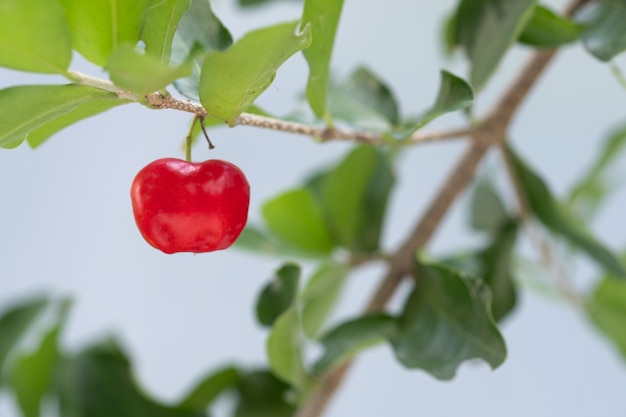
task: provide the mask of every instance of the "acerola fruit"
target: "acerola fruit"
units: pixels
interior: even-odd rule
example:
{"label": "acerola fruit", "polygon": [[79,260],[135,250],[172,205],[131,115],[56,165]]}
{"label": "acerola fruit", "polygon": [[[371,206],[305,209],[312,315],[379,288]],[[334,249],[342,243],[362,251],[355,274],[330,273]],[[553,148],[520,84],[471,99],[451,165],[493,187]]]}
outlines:
{"label": "acerola fruit", "polygon": [[151,245],[168,254],[183,252],[203,253],[224,249],[232,245],[243,229],[247,221],[250,193],[249,185],[246,178],[240,169],[231,163],[219,160],[211,160],[195,163],[173,158],[163,158],[146,165],[136,176],[131,187],[131,198],[135,221],[145,240]]}

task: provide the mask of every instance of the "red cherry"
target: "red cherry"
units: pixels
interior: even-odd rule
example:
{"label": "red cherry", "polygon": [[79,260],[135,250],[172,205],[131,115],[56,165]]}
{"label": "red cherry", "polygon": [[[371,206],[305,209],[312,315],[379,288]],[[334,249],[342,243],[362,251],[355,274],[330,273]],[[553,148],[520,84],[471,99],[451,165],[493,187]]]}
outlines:
{"label": "red cherry", "polygon": [[131,198],[135,221],[145,240],[154,247],[166,253],[189,252],[198,253],[214,251],[228,248],[239,236],[247,220],[250,192],[248,182],[240,169],[231,163],[219,160],[210,160],[198,163],[194,163],[172,158],[163,158],[150,163],[136,175],[131,188]]}

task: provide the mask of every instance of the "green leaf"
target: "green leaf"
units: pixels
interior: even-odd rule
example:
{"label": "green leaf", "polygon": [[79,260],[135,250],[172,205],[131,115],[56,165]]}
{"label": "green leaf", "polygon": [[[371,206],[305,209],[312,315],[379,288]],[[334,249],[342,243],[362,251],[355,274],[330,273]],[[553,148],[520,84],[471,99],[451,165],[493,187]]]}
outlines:
{"label": "green leaf", "polygon": [[506,346],[490,311],[491,297],[489,289],[478,279],[442,266],[418,264],[416,275],[419,284],[407,300],[402,314],[400,318],[398,331],[392,342],[398,360],[407,368],[420,368],[428,372],[436,378],[446,380],[452,379],[461,363],[467,360],[478,358],[484,360],[494,369],[503,363],[506,357]]}
{"label": "green leaf", "polygon": [[271,327],[277,318],[292,306],[298,294],[298,288],[301,270],[299,266],[291,263],[287,263],[277,270],[273,278],[262,290],[257,301],[256,308],[256,312],[257,318],[260,324]]}
{"label": "green leaf", "polygon": [[270,231],[284,242],[307,251],[325,254],[330,253],[336,244],[326,225],[321,208],[309,190],[304,188],[298,188],[284,193],[266,202],[262,208],[262,214]]}
{"label": "green leaf", "polygon": [[239,249],[246,250],[259,254],[280,257],[295,257],[309,259],[313,259],[326,258],[327,254],[318,252],[312,252],[304,250],[273,238],[258,228],[248,223],[232,247]]}
{"label": "green leaf", "polygon": [[115,94],[86,86],[72,85],[35,85],[33,86],[18,86],[0,90],[0,108],[5,109],[0,114],[0,126],[4,127],[0,133],[0,147],[11,148],[18,146],[33,132],[33,145],[36,146],[44,141],[48,136],[65,127],[77,121],[128,101],[118,99]]}
{"label": "green leaf", "polygon": [[58,347],[58,338],[64,326],[70,304],[70,301],[64,301],[59,307],[55,324],[43,337],[39,345],[34,351],[27,354],[22,353],[17,356],[10,369],[8,378],[10,387],[16,397],[17,402],[24,417],[36,417],[40,415],[41,404],[45,394],[50,389],[53,376],[60,354]]}
{"label": "green leaf", "polygon": [[363,145],[356,148],[334,169],[328,173],[323,183],[322,196],[323,205],[327,220],[331,230],[337,241],[351,251],[362,253],[371,253],[377,251],[389,193],[394,184],[394,177],[387,156],[380,150],[371,146]]}
{"label": "green leaf", "polygon": [[384,314],[377,313],[363,316],[343,323],[330,331],[322,337],[321,342],[324,348],[323,356],[314,364],[314,370],[316,374],[320,374],[351,358],[361,351],[379,344],[394,337],[397,330],[397,322],[395,318]]}
{"label": "green leaf", "polygon": [[172,43],[180,20],[184,13],[190,9],[192,0],[160,0],[154,2],[147,10],[143,29],[141,34],[141,38],[145,44],[146,54],[157,57],[161,63],[169,64],[170,60],[172,48]]}
{"label": "green leaf", "polygon": [[239,394],[235,410],[234,417],[292,417],[295,412],[295,407],[287,401],[287,396],[290,390],[290,386],[277,378],[270,372],[263,370],[258,370],[244,374],[238,387]]}
{"label": "green leaf", "polygon": [[26,71],[45,73],[57,73],[64,74],[70,64],[72,52],[72,42],[69,28],[62,9],[56,1],[24,0],[2,0],[0,4],[0,66]]}
{"label": "green leaf", "polygon": [[136,51],[132,46],[125,44],[117,48],[112,54],[107,64],[110,78],[116,85],[132,92],[137,93],[140,97],[163,89],[177,79],[189,76],[192,70],[192,65],[191,61],[187,61],[177,67],[173,67],[168,64],[161,61],[157,56],[149,55],[144,55]]}
{"label": "green leaf", "polygon": [[603,245],[586,229],[582,220],[576,218],[572,212],[568,210],[566,206],[559,204],[542,178],[537,174],[516,154],[509,147],[509,151],[519,184],[528,202],[530,209],[540,222],[554,233],[565,239],[573,246],[583,251],[609,272],[619,277],[626,278],[626,269],[620,260],[608,249]]}
{"label": "green leaf", "polygon": [[[205,52],[216,50],[223,50],[232,45],[232,36],[212,11],[209,0],[192,0],[191,8],[185,13],[181,19],[173,41],[172,50],[172,62],[183,63],[190,55],[195,45],[200,45]],[[205,55],[193,58],[192,76],[177,80],[174,83],[175,88],[182,94],[191,99],[199,101],[199,82],[202,65]]]}
{"label": "green leaf", "polygon": [[444,114],[464,109],[471,105],[474,99],[474,93],[472,87],[462,79],[444,70],[441,73],[441,81],[437,99],[432,107],[416,118],[405,122],[401,130],[401,135],[404,139],[428,123]]}
{"label": "green leaf", "polygon": [[597,328],[601,330],[616,346],[626,360],[626,282],[613,279],[608,277],[599,281],[585,307],[588,315]]}
{"label": "green leaf", "polygon": [[270,366],[274,374],[298,389],[305,390],[310,386],[311,382],[304,366],[302,355],[302,341],[300,335],[300,322],[296,306],[292,306],[281,315],[275,322],[267,341],[267,354]]}
{"label": "green leaf", "polygon": [[622,124],[611,132],[604,142],[599,155],[589,170],[585,171],[569,193],[567,201],[568,207],[584,218],[590,219],[597,211],[602,203],[615,188],[619,185],[620,181],[610,177],[610,173],[615,167],[619,157],[626,148],[626,124]]}
{"label": "green leaf", "polygon": [[[4,310],[0,316],[0,371],[2,371],[8,356],[14,347],[19,341],[30,325],[44,309],[48,303],[47,298],[36,298],[23,301]],[[4,381],[0,380],[0,385]]]}
{"label": "green leaf", "polygon": [[321,265],[313,274],[307,283],[300,297],[300,302],[302,306],[301,320],[304,333],[311,339],[315,339],[333,308],[342,289],[346,278],[350,270],[348,266],[328,262]]}
{"label": "green leaf", "polygon": [[60,0],[66,14],[71,31],[74,49],[91,62],[102,67],[106,66],[109,56],[122,44],[127,43],[135,46],[139,40],[144,14],[151,1],[147,0],[121,1],[117,0]]}
{"label": "green leaf", "polygon": [[[274,2],[278,1],[276,0],[238,0],[238,5],[242,7],[256,6],[263,5]],[[302,0],[296,0],[294,1],[298,2]],[[290,0],[293,2],[294,0]]]}
{"label": "green leaf", "polygon": [[256,99],[272,82],[279,67],[291,56],[309,45],[311,41],[310,31],[308,26],[298,31],[298,23],[290,22],[250,32],[243,37],[227,50],[223,52],[214,51],[208,54],[203,64],[200,79],[200,101],[211,116],[226,121],[232,126],[236,117],[247,109]]}
{"label": "green leaf", "polygon": [[365,129],[372,129],[385,130],[399,123],[399,112],[397,103],[390,89],[378,77],[365,67],[361,67],[354,72],[342,83],[331,88],[329,92],[328,103],[330,114],[333,118],[345,121],[353,126]]}
{"label": "green leaf", "polygon": [[486,177],[483,177],[478,180],[473,188],[471,197],[470,222],[471,226],[476,230],[483,231],[497,231],[503,223],[510,218],[503,203],[492,181]]}
{"label": "green leaf", "polygon": [[89,348],[74,356],[65,360],[58,376],[57,388],[60,398],[59,405],[61,409],[60,416],[100,417],[205,417],[205,412],[184,409],[161,404],[146,395],[144,390],[138,387],[133,376],[129,359],[117,344],[112,340]]}
{"label": "green leaf", "polygon": [[455,35],[456,43],[463,47],[471,63],[470,82],[475,90],[481,90],[509,48],[516,40],[532,16],[536,0],[461,0],[456,15],[456,28]]}
{"label": "green leaf", "polygon": [[519,41],[523,43],[537,47],[548,48],[557,47],[578,40],[583,32],[584,26],[572,21],[565,17],[558,15],[548,8],[538,4],[535,7],[529,22],[520,35]]}
{"label": "green leaf", "polygon": [[328,102],[329,76],[330,62],[337,28],[344,0],[304,0],[302,23],[303,27],[309,25],[311,30],[312,40],[309,47],[302,52],[309,66],[309,75],[307,84],[306,95],[312,110],[317,117],[325,119],[327,123],[332,124],[327,108]]}
{"label": "green leaf", "polygon": [[185,397],[180,403],[178,407],[182,409],[191,410],[202,411],[206,410],[217,397],[227,389],[237,387],[241,381],[241,376],[239,371],[235,367],[229,366],[213,372],[199,382]]}
{"label": "green leaf", "polygon": [[609,61],[626,49],[626,25],[623,24],[626,19],[626,1],[622,0],[613,0],[593,3],[578,15],[578,21],[587,27],[582,34],[582,42],[586,49],[593,55],[600,60],[605,61]]}

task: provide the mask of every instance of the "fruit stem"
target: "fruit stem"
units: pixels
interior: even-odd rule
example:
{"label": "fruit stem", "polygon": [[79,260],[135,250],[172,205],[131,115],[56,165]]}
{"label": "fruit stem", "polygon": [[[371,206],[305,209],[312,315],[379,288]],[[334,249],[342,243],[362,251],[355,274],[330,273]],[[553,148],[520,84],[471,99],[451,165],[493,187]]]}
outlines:
{"label": "fruit stem", "polygon": [[195,126],[199,118],[200,117],[196,115],[193,119],[189,130],[187,135],[185,138],[185,159],[187,162],[191,162],[191,151],[193,143],[194,134]]}
{"label": "fruit stem", "polygon": [[204,122],[204,117],[202,116],[196,116],[197,119],[199,119],[200,125],[203,133],[208,143],[209,149],[214,149],[215,147],[211,141],[206,130]]}

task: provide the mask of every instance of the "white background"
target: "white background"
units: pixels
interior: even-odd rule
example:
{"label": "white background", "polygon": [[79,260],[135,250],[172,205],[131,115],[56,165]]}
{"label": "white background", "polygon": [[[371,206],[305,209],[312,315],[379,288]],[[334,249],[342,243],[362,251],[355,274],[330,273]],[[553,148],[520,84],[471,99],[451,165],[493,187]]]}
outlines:
{"label": "white background", "polygon": [[[165,401],[176,401],[206,372],[230,361],[253,367],[264,362],[265,331],[256,326],[251,308],[258,291],[281,261],[231,250],[203,255],[164,255],[145,243],[134,226],[128,191],[136,171],[159,157],[182,157],[181,144],[190,116],[173,111],[154,111],[130,104],[66,129],[34,152],[25,144],[14,150],[0,150],[0,306],[18,297],[46,291],[59,296],[71,295],[75,301],[63,342],[72,351],[110,333],[119,336],[132,355],[139,381],[149,392]],[[610,345],[589,326],[584,316],[561,301],[524,290],[516,312],[502,327],[509,349],[509,358],[495,373],[483,364],[464,364],[452,382],[440,382],[420,371],[407,371],[396,364],[389,349],[383,346],[363,355],[328,410],[328,416],[502,416],[622,416],[626,415],[626,365]],[[607,67],[588,56],[580,46],[573,46],[558,56],[516,118],[510,135],[519,150],[542,172],[556,191],[563,194],[593,157],[603,133],[624,119],[626,92],[620,88]],[[415,114],[434,102],[441,67],[466,77],[463,60],[447,60],[440,51],[440,23],[455,1],[346,0],[332,65],[339,78],[363,63],[390,83],[405,114]],[[218,148],[210,153],[201,143],[194,151],[194,159],[222,158],[237,164],[247,174],[252,190],[250,220],[258,223],[260,203],[282,190],[295,184],[314,169],[339,158],[349,149],[344,143],[317,144],[309,138],[251,128],[215,129],[211,135]],[[383,237],[386,248],[393,248],[403,239],[465,146],[462,142],[414,147],[402,159]],[[298,3],[286,2],[258,11],[242,12],[230,0],[214,1],[214,9],[236,38],[255,28],[299,17]],[[306,65],[300,54],[288,61],[259,103],[277,115],[289,111],[306,82]],[[456,249],[477,239],[466,232],[466,199],[456,205],[429,247],[436,253]],[[384,270],[376,265],[352,276],[334,320],[357,314]],[[626,194],[621,190],[593,224],[595,231],[614,248],[624,248]],[[509,55],[475,107],[484,111],[521,65],[528,51],[519,47]],[[22,84],[63,82],[53,77],[0,70],[0,87]],[[462,118],[448,115],[426,129],[461,127]],[[597,270],[585,263],[578,277],[581,286],[588,286]],[[98,76],[106,76],[77,56],[71,67]],[[17,416],[8,397],[0,395],[0,417]]]}

